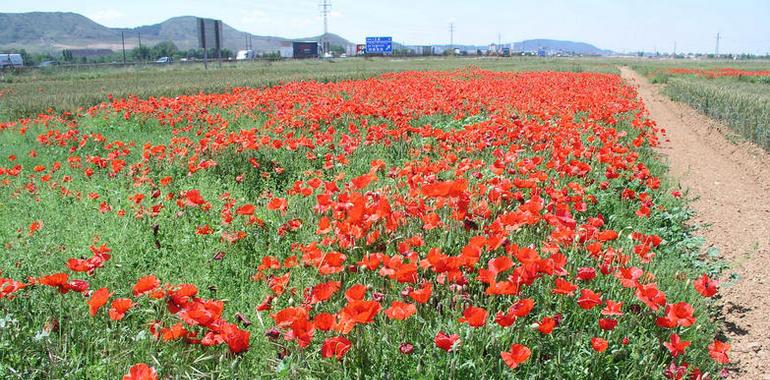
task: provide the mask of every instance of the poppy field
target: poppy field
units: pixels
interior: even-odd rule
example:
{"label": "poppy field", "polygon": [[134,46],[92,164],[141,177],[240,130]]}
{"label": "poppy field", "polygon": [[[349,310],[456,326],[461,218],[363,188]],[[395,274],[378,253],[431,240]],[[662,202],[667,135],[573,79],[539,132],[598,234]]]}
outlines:
{"label": "poppy field", "polygon": [[614,73],[496,72],[470,67],[457,70],[389,73],[366,79],[331,82],[297,81],[264,88],[236,88],[226,92],[167,97],[114,97],[76,113],[54,111],[0,124],[0,244],[0,375],[4,378],[518,378],[634,378],[704,379],[719,376],[729,361],[729,347],[713,319],[712,299],[720,294],[715,272],[698,257],[699,244],[687,225],[686,195],[671,185],[653,148],[666,136],[649,118],[635,90]]}

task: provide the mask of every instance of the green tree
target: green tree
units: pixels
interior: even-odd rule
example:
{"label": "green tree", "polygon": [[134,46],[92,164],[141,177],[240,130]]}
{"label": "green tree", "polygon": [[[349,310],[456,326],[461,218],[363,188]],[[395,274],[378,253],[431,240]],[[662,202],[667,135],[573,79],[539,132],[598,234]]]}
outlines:
{"label": "green tree", "polygon": [[63,51],[62,49],[62,57],[65,62],[72,62],[73,60],[73,56],[72,51],[68,49],[64,49]]}
{"label": "green tree", "polygon": [[151,49],[145,45],[144,45],[133,48],[131,51],[130,56],[132,60],[139,61],[148,61],[151,57]]}
{"label": "green tree", "polygon": [[157,44],[153,46],[150,50],[150,58],[154,60],[163,57],[173,57],[178,50],[176,46],[173,42],[168,41],[164,41]]}

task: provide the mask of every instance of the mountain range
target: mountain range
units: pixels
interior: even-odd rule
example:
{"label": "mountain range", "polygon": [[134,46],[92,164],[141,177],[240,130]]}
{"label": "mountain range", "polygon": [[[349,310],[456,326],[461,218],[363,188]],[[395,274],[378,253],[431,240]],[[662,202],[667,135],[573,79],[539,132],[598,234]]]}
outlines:
{"label": "mountain range", "polygon": [[[150,46],[165,41],[172,41],[180,51],[198,47],[197,26],[196,17],[192,16],[173,17],[161,23],[131,28],[111,28],[97,23],[82,15],[69,12],[31,12],[27,13],[0,13],[0,49],[23,48],[30,52],[42,52],[57,53],[64,49],[106,49],[118,51],[122,48],[121,33],[125,38],[126,49],[137,47],[141,38],[141,44]],[[223,47],[235,51],[243,49],[249,44],[253,50],[276,50],[293,39],[280,37],[255,35],[237,30],[223,23]],[[562,51],[594,55],[604,55],[612,53],[586,43],[579,42],[539,39],[512,43],[515,50],[535,50]],[[353,43],[335,34],[329,33],[326,38],[333,45],[346,46]],[[463,50],[487,49],[488,45],[454,45]],[[320,41],[321,35],[293,40]],[[395,49],[403,45],[394,42]],[[446,48],[448,45],[434,45]]]}
{"label": "mountain range", "polygon": [[[122,49],[121,32],[125,38],[125,43],[127,50],[138,46],[140,37],[143,45],[151,46],[160,42],[171,41],[181,50],[185,50],[198,47],[197,17],[191,16],[174,17],[160,23],[132,28],[111,28],[97,23],[82,15],[68,12],[31,12],[27,13],[0,13],[0,49],[14,48],[19,49],[23,48],[31,52],[58,52],[64,49],[108,49],[116,51]],[[261,36],[239,31],[223,22],[222,35],[223,47],[234,51],[244,49],[248,40],[253,50],[268,50],[277,49],[282,44],[293,40],[287,38],[271,36]],[[351,43],[340,36],[330,33],[326,37],[332,45],[346,45]],[[296,40],[311,41],[319,41],[321,36],[314,36]]]}

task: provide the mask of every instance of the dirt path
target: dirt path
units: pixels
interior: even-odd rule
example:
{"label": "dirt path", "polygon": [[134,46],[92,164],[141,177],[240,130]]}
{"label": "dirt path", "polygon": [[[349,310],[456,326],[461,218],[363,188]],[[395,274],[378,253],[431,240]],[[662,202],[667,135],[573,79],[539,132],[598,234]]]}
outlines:
{"label": "dirt path", "polygon": [[[770,156],[751,144],[730,142],[724,135],[730,131],[726,127],[698,113],[686,105],[672,101],[660,93],[658,86],[651,84],[643,77],[627,67],[623,67],[620,74],[629,83],[638,87],[638,91],[648,108],[651,118],[667,131],[667,139],[659,150],[667,157],[672,176],[680,181],[683,187],[689,189],[691,195],[698,198],[692,205],[696,213],[693,222],[706,227],[697,232],[707,240],[704,249],[714,246],[719,249],[720,256],[731,265],[724,275],[720,304],[725,320],[724,325],[732,347],[733,377],[749,379],[770,379]],[[737,274],[737,281],[728,280],[732,273]]]}

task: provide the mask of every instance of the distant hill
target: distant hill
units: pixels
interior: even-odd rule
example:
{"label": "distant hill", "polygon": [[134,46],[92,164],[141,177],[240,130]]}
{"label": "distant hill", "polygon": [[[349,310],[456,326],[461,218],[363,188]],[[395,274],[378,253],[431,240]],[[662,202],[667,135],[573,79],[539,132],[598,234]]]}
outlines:
{"label": "distant hill", "polygon": [[[80,14],[65,12],[31,12],[29,13],[0,13],[0,48],[23,48],[31,52],[57,52],[63,49],[111,49],[117,51],[121,49],[121,31],[125,36],[127,50],[139,45],[139,35],[143,45],[152,45],[165,41],[172,41],[181,51],[198,47],[197,24],[195,16],[174,17],[158,24],[141,26],[134,28],[110,28],[97,23]],[[223,23],[223,47],[235,51],[244,49],[248,40],[254,50],[275,50],[292,40],[280,37],[255,35],[237,30]],[[352,44],[342,37],[331,33],[326,36],[334,46]],[[318,41],[321,36],[296,39],[297,40]]]}
{"label": "distant hill", "polygon": [[[503,43],[503,47],[513,47],[513,51],[536,51],[543,49],[549,53],[563,52],[566,53],[572,53],[584,55],[611,55],[613,51],[601,49],[591,44],[580,42],[545,39],[532,39],[518,42],[513,42]],[[463,50],[488,50],[490,45],[454,45],[454,47]],[[450,45],[435,45],[447,49]]]}
{"label": "distant hill", "polygon": [[[57,54],[63,49],[110,49],[118,52],[121,48],[121,31],[125,36],[126,49],[132,49],[138,45],[140,36],[143,45],[152,45],[166,41],[172,41],[180,51],[198,47],[197,26],[196,17],[192,16],[175,17],[160,23],[132,28],[112,28],[101,25],[80,14],[65,12],[31,12],[29,13],[0,13],[0,50],[11,48],[23,48],[30,52],[46,52]],[[248,41],[252,49],[259,51],[276,50],[292,41],[319,41],[322,36],[292,39],[280,37],[254,35],[234,29],[225,23],[223,27],[223,47],[234,51],[245,49]],[[605,55],[613,53],[586,43],[545,39],[535,39],[512,43],[515,51],[536,51],[542,48],[549,52],[565,52],[589,55]],[[332,45],[345,46],[352,43],[339,35],[329,33],[326,37]],[[489,45],[454,45],[463,50],[487,50]],[[394,42],[394,49],[402,48],[401,44]],[[449,45],[434,45],[447,49]]]}
{"label": "distant hill", "polygon": [[542,49],[552,52],[568,52],[587,55],[607,55],[613,52],[609,50],[602,50],[591,44],[579,42],[545,39],[533,39],[515,43],[514,42],[513,50],[518,51],[530,51]]}
{"label": "distant hill", "polygon": [[119,43],[120,33],[116,31],[99,24],[81,15],[73,13],[51,12],[33,12],[29,13],[0,13],[0,47],[24,48],[34,51],[39,50],[60,49],[75,45],[94,48],[102,48],[115,43]]}

